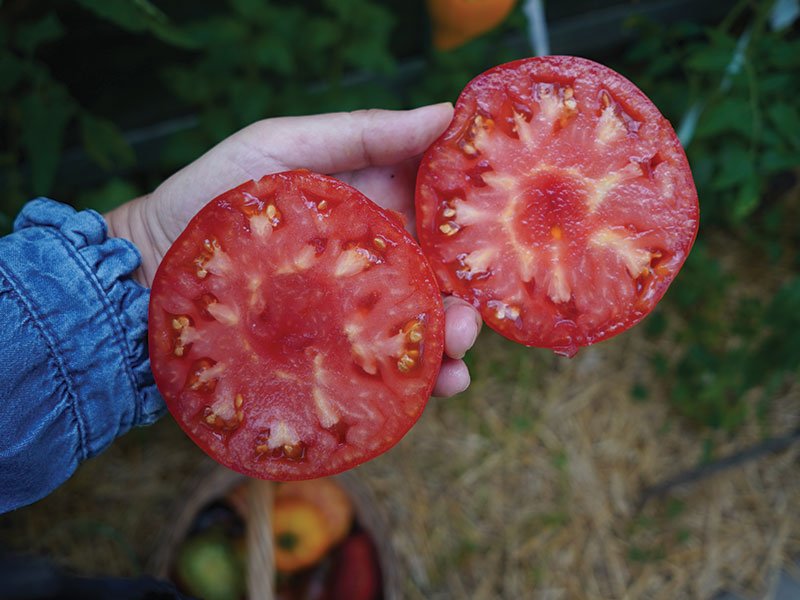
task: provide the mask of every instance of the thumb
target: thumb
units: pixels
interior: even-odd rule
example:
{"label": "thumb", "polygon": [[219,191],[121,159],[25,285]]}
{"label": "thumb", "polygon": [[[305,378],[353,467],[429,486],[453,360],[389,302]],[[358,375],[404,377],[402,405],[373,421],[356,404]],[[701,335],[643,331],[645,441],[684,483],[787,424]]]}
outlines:
{"label": "thumb", "polygon": [[304,168],[323,173],[332,173],[362,169],[367,167],[393,165],[420,154],[444,131],[453,116],[453,107],[449,102],[406,111],[394,111],[377,109],[299,117],[276,118],[259,122],[237,134],[247,146],[261,146],[267,156],[289,168]]}

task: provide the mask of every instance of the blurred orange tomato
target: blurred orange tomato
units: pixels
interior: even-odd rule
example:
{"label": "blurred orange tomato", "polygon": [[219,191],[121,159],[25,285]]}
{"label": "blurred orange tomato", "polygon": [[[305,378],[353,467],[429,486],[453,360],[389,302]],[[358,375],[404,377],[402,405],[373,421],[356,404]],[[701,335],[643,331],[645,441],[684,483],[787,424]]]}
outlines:
{"label": "blurred orange tomato", "polygon": [[508,15],[514,7],[516,0],[427,0],[428,10],[432,20],[433,28],[433,43],[436,48],[442,50],[448,50],[453,49],[490,30],[500,24]]}
{"label": "blurred orange tomato", "polygon": [[293,572],[310,566],[319,561],[331,546],[331,540],[325,518],[314,504],[299,498],[277,498],[272,513],[273,521],[275,564],[278,571],[285,572]]}
{"label": "blurred orange tomato", "polygon": [[310,480],[286,482],[277,486],[276,498],[300,498],[308,501],[315,505],[324,517],[330,533],[333,544],[339,543],[346,537],[352,527],[354,515],[354,508],[347,494],[333,479],[327,478]]}

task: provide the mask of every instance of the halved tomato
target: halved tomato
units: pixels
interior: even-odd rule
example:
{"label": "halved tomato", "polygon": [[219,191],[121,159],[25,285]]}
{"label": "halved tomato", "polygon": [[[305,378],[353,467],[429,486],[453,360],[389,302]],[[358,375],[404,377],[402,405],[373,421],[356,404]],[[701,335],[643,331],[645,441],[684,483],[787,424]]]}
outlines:
{"label": "halved tomato", "polygon": [[476,77],[461,93],[450,128],[427,150],[419,169],[416,194],[417,224],[421,245],[433,265],[442,289],[473,303],[491,327],[512,340],[572,356],[582,347],[618,334],[643,319],[660,300],[687,257],[698,229],[698,201],[688,162],[672,127],[643,93],[624,77],[602,65],[581,58],[553,56],[516,61],[496,67]]}
{"label": "halved tomato", "polygon": [[392,215],[377,206],[356,190],[335,179],[305,171],[291,171],[244,184],[214,199],[195,216],[163,259],[154,280],[150,299],[149,336],[152,369],[159,389],[176,421],[201,448],[222,464],[253,477],[278,480],[306,479],[336,473],[358,465],[392,447],[418,419],[432,390],[442,359],[444,314],[436,279],[417,245]]}

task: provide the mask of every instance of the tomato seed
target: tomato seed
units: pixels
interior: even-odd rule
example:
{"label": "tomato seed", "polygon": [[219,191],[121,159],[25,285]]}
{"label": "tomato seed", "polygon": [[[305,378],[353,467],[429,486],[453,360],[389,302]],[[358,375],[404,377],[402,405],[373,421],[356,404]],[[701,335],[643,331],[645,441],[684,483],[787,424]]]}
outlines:
{"label": "tomato seed", "polygon": [[180,316],[172,320],[172,328],[179,331],[190,325],[190,321],[188,317],[184,316]]}
{"label": "tomato seed", "polygon": [[209,358],[202,358],[195,361],[190,367],[185,384],[186,388],[204,393],[212,393],[216,388],[218,377],[224,370],[224,365],[217,366],[216,362]]}
{"label": "tomato seed", "polygon": [[462,142],[460,145],[462,151],[468,156],[473,157],[477,155],[478,151],[472,143],[466,142]]}
{"label": "tomato seed", "polygon": [[451,236],[458,232],[460,228],[455,222],[450,221],[439,226],[439,230],[446,236]]}
{"label": "tomato seed", "polygon": [[284,457],[290,460],[299,460],[303,458],[305,453],[305,445],[301,443],[295,444],[297,445],[287,444],[283,445],[282,449]]}
{"label": "tomato seed", "polygon": [[400,358],[397,363],[397,367],[401,372],[406,373],[410,371],[416,364],[416,361],[408,353],[404,353]]}

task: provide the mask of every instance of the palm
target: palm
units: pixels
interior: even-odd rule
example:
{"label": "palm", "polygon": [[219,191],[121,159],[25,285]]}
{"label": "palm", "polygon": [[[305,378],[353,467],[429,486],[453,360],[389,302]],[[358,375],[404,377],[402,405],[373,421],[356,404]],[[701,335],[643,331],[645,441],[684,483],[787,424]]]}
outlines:
{"label": "palm", "polygon": [[[403,214],[409,231],[414,232],[414,185],[419,156],[447,126],[452,116],[452,106],[436,105],[413,111],[398,112],[372,111],[265,120],[254,124],[228,138],[162,184],[150,195],[121,207],[106,216],[114,232],[130,239],[139,247],[143,258],[141,280],[149,285],[164,254],[192,217],[209,201],[218,195],[248,180],[260,178],[267,174],[301,168],[332,175],[358,189],[377,204]],[[461,358],[473,343],[481,321],[475,309],[463,302],[446,298],[445,351],[450,358],[444,361],[436,389],[437,395],[450,395],[467,387],[469,377]]]}

